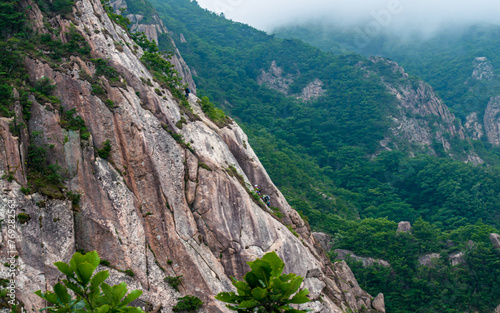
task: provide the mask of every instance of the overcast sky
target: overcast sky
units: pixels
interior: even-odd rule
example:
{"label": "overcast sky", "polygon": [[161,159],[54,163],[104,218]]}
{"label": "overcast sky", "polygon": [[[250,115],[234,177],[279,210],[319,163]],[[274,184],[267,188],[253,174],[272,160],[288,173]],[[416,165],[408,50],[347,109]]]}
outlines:
{"label": "overcast sky", "polygon": [[311,19],[340,22],[344,24],[363,23],[362,26],[368,26],[372,23],[377,23],[386,29],[393,30],[404,27],[415,28],[431,31],[443,23],[474,22],[487,22],[500,24],[500,0],[197,0],[201,6],[218,13],[222,12],[230,19],[248,24],[265,31],[271,31],[274,27],[289,23],[304,22]]}

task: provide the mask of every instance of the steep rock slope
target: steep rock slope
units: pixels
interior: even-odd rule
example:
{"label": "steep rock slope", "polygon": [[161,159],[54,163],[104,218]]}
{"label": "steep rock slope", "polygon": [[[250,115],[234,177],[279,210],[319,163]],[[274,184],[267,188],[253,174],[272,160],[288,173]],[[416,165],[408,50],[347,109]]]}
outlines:
{"label": "steep rock slope", "polygon": [[[305,276],[304,286],[310,288],[313,301],[307,307],[324,312],[358,312],[364,308],[384,312],[383,295],[378,296],[372,307],[372,297],[360,289],[352,273],[345,263],[331,264],[317,244],[307,225],[289,205],[274,185],[250,147],[246,136],[235,123],[220,128],[205,117],[194,96],[189,99],[193,112],[179,105],[168,90],[161,87],[139,60],[142,51],[134,46],[126,31],[111,22],[99,1],[95,0],[76,1],[70,20],[57,16],[45,19],[53,28],[61,27],[61,37],[73,25],[90,45],[93,59],[105,59],[120,75],[119,84],[101,76],[107,98],[114,103],[113,108],[92,92],[93,86],[84,77],[97,73],[95,64],[75,56],[63,60],[65,65],[56,69],[43,58],[24,58],[32,84],[46,77],[55,83],[54,95],[61,99],[61,109],[49,103],[41,103],[31,94],[31,118],[25,123],[29,126],[16,137],[9,130],[9,119],[0,119],[0,175],[9,174],[12,179],[0,179],[0,214],[3,218],[0,257],[6,263],[13,248],[7,249],[9,240],[14,240],[19,256],[16,260],[16,296],[28,312],[47,306],[33,292],[38,289],[47,290],[61,277],[52,263],[61,260],[67,261],[76,250],[97,250],[103,259],[108,261],[112,282],[125,281],[130,287],[145,291],[138,304],[162,312],[170,312],[178,296],[187,294],[196,295],[206,303],[202,310],[206,312],[228,311],[212,298],[218,292],[231,289],[230,276],[240,278],[248,269],[245,261],[253,260],[268,251],[276,251],[286,262],[285,270]],[[27,146],[31,139],[39,145],[49,147],[48,162],[63,168],[67,190],[82,195],[77,204],[60,194],[25,194],[20,190],[27,185]],[[65,129],[62,124],[64,113],[73,109],[84,120],[90,133],[88,138],[82,137],[79,131]],[[249,190],[253,184],[258,184],[264,193],[272,197],[271,205],[278,208],[283,215],[280,220],[261,202],[252,200]],[[46,33],[43,27],[44,16],[35,3],[26,0],[24,4],[40,33]],[[14,236],[8,232],[7,221],[11,208],[26,219],[18,218]],[[183,275],[183,283],[178,294],[162,278]],[[107,142],[111,145],[110,157],[101,159],[99,151]],[[22,120],[19,100],[16,104],[17,119]]]}

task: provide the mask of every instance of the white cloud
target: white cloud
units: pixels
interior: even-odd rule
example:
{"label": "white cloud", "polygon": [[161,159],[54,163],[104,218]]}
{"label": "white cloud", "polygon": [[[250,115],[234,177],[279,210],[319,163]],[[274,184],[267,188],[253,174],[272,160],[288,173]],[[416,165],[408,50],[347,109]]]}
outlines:
{"label": "white cloud", "polygon": [[433,30],[443,23],[462,23],[485,22],[500,24],[500,1],[495,0],[357,0],[209,0],[197,0],[201,6],[218,13],[223,12],[228,18],[251,25],[262,30],[271,30],[277,26],[290,23],[305,22],[312,19],[339,22],[343,24],[368,23],[379,20],[388,30],[396,30],[402,27],[427,30]]}

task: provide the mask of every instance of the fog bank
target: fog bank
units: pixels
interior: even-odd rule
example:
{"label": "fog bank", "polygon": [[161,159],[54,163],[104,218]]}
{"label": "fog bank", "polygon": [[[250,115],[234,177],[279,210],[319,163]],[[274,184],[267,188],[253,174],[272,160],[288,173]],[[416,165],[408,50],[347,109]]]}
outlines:
{"label": "fog bank", "polygon": [[346,26],[361,25],[370,31],[370,27],[381,27],[387,31],[394,32],[401,31],[405,32],[418,30],[428,34],[445,24],[470,24],[478,22],[500,24],[500,1],[494,0],[402,0],[273,0],[197,0],[201,6],[217,13],[224,13],[227,18],[244,23],[268,32],[277,27],[288,24],[296,24],[305,23],[312,20],[316,21],[329,22]]}

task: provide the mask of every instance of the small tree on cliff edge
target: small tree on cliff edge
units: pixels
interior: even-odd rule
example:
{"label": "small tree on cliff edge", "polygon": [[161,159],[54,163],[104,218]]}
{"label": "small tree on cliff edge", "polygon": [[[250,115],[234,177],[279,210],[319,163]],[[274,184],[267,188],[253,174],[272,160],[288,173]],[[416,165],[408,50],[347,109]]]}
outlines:
{"label": "small tree on cliff edge", "polygon": [[[306,311],[293,309],[289,304],[299,304],[306,303],[310,301],[307,297],[309,291],[304,289],[296,293],[302,283],[303,278],[293,273],[282,275],[284,264],[274,251],[266,254],[260,259],[248,263],[251,269],[243,278],[243,281],[238,281],[233,278],[233,284],[237,289],[237,294],[233,292],[221,292],[215,298],[220,301],[228,303],[227,307],[232,310],[242,313],[258,312],[259,313],[276,313],[280,312],[295,313],[301,313]],[[294,297],[290,297],[295,293]]]}
{"label": "small tree on cliff edge", "polygon": [[[61,283],[57,283],[54,287],[54,292],[49,292],[43,293],[39,290],[34,293],[53,305],[40,310],[45,310],[51,313],[81,313],[85,312],[104,313],[143,313],[142,309],[134,307],[129,307],[128,304],[138,298],[143,292],[139,290],[135,290],[131,292],[126,296],[127,290],[127,284],[123,283],[111,286],[103,282],[108,278],[109,274],[107,270],[93,274],[100,263],[100,259],[96,251],[85,253],[85,255],[75,253],[69,263],[59,262],[53,263],[66,277]],[[76,299],[69,294],[68,289],[75,293]]]}

